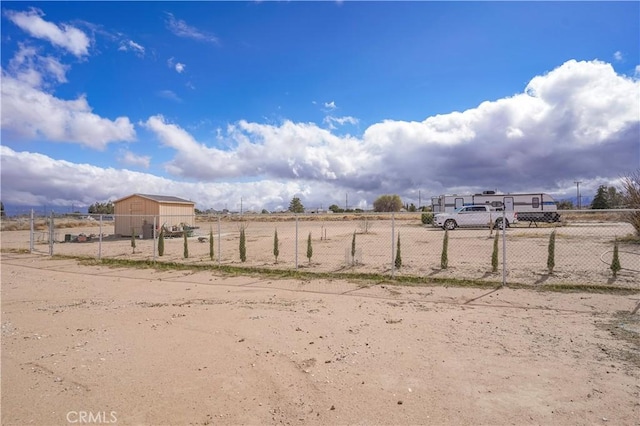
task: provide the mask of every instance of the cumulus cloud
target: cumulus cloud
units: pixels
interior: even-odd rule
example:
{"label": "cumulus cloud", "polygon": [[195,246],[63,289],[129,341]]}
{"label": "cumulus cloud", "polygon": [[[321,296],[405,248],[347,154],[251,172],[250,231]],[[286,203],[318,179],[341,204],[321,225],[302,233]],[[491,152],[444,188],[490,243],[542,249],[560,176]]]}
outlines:
{"label": "cumulus cloud", "polygon": [[347,124],[357,125],[359,120],[353,117],[349,116],[340,117],[326,116],[322,121],[331,129],[337,129],[336,124],[341,126]]}
{"label": "cumulus cloud", "polygon": [[177,19],[173,14],[166,12],[167,17],[166,24],[168,29],[177,36],[188,38],[200,41],[215,43],[219,43],[219,39],[214,35],[196,28],[187,24],[184,20]]}
{"label": "cumulus cloud", "polygon": [[284,178],[318,179],[335,180],[338,176],[349,177],[357,174],[357,168],[353,165],[354,161],[366,162],[369,156],[359,148],[357,138],[339,137],[313,124],[286,122],[278,126],[241,121],[227,127],[224,137],[235,149],[227,150],[207,146],[197,141],[188,132],[177,125],[169,123],[161,116],[152,116],[147,121],[144,126],[154,133],[163,144],[176,150],[176,156],[167,166],[167,170],[177,176],[211,180],[249,176],[266,176],[278,179]]}
{"label": "cumulus cloud", "polygon": [[[640,112],[638,102],[640,91],[638,81],[615,73],[611,65],[597,61],[585,62],[569,61],[550,72],[532,79],[522,93],[494,101],[485,102],[472,109],[429,117],[419,122],[388,120],[369,126],[361,138],[337,136],[315,124],[286,121],[277,126],[240,121],[228,127],[219,137],[228,149],[205,146],[176,124],[167,124],[161,116],[151,117],[146,124],[164,144],[177,151],[167,169],[176,176],[210,180],[247,176],[266,176],[279,179],[329,180],[356,190],[402,192],[408,188],[429,186],[445,192],[449,188],[475,185],[478,189],[500,187],[511,192],[533,186],[554,190],[563,176],[589,176],[596,169],[615,175],[636,167],[640,149],[637,139]],[[355,119],[344,118],[343,122],[355,123]]]}
{"label": "cumulus cloud", "polygon": [[37,49],[21,44],[19,49],[9,63],[8,72],[17,79],[33,87],[49,86],[53,84],[67,82],[66,74],[70,67],[63,64],[56,58],[49,56],[43,56],[39,55]]}
{"label": "cumulus cloud", "polygon": [[150,165],[151,157],[149,156],[139,155],[135,154],[128,150],[125,150],[120,153],[119,160],[120,162],[126,165],[136,166],[148,169]]}
{"label": "cumulus cloud", "polygon": [[[293,194],[298,194],[305,202],[312,191],[307,183],[299,182],[266,180],[253,182],[231,183],[179,182],[149,174],[124,169],[104,168],[54,159],[42,154],[27,152],[17,152],[5,146],[0,146],[0,165],[2,172],[1,188],[5,205],[9,202],[14,205],[27,205],[88,206],[98,200],[114,200],[136,192],[172,195],[178,194],[182,197],[195,201],[199,209],[207,208],[238,210],[241,198],[245,210],[259,211],[267,205],[274,210],[287,208]],[[322,191],[329,193],[333,188],[324,187]]]}
{"label": "cumulus cloud", "polygon": [[32,7],[30,10],[21,12],[9,10],[5,12],[5,16],[12,22],[33,37],[49,41],[51,43],[68,51],[78,57],[88,55],[88,51],[90,44],[90,39],[84,32],[77,28],[66,24],[57,25],[42,19],[46,15],[40,10]]}
{"label": "cumulus cloud", "polygon": [[624,57],[622,52],[620,51],[616,51],[613,56],[615,61],[620,62],[624,60]]}
{"label": "cumulus cloud", "polygon": [[44,140],[59,142],[77,143],[96,149],[103,149],[109,143],[115,141],[130,141],[135,139],[135,132],[132,124],[127,117],[119,117],[114,121],[98,116],[92,112],[86,98],[82,95],[75,99],[65,100],[57,98],[46,91],[50,84],[65,82],[67,67],[54,58],[38,56],[35,49],[22,47],[11,60],[7,70],[2,69],[1,102],[2,111],[1,118],[2,135],[11,139]]}
{"label": "cumulus cloud", "polygon": [[[177,180],[170,180],[126,172],[80,166],[84,174],[118,179],[113,186],[131,192],[187,194],[205,207],[215,207],[243,197],[258,208],[276,209],[280,205],[287,205],[292,196],[300,194],[306,207],[340,203],[348,192],[350,204],[366,207],[381,193],[399,193],[405,201],[417,202],[418,190],[425,196],[448,192],[493,189],[509,192],[536,190],[572,196],[575,192],[574,179],[580,179],[586,191],[638,167],[640,122],[640,83],[637,78],[617,74],[610,64],[597,61],[569,61],[545,74],[533,77],[522,92],[509,97],[481,103],[476,108],[427,117],[421,121],[386,120],[372,125],[360,136],[340,136],[315,124],[286,121],[276,124],[264,124],[241,120],[220,129],[214,140],[200,141],[181,126],[160,115],[150,116],[142,125],[175,155],[164,166]],[[50,164],[52,159],[4,150],[2,160],[3,186],[6,180],[5,165],[18,157]],[[26,166],[21,172],[25,176],[44,173]],[[67,164],[54,162],[56,170],[66,168]],[[356,120],[343,117],[343,123],[355,124]],[[3,128],[5,117],[3,80]]]}

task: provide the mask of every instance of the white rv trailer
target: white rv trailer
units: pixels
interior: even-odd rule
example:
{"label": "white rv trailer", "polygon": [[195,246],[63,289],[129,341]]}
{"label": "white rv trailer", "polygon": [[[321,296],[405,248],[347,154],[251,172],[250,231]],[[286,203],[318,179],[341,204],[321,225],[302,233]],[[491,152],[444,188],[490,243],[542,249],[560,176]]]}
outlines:
{"label": "white rv trailer", "polygon": [[470,195],[441,195],[436,197],[432,197],[432,210],[434,213],[445,212],[451,212],[461,207],[468,205],[473,205],[488,204],[497,210],[515,211],[519,221],[542,222],[556,222],[560,220],[560,215],[557,211],[557,205],[555,200],[549,194],[543,193],[519,193],[499,194],[494,191],[484,191],[483,193]]}

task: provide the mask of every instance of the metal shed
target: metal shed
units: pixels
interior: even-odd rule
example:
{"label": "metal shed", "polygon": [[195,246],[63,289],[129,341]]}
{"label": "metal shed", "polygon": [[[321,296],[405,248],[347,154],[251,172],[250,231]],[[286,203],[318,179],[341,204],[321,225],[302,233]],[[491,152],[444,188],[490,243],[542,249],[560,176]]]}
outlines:
{"label": "metal shed", "polygon": [[181,230],[186,226],[193,227],[195,223],[195,203],[191,201],[172,196],[141,194],[133,194],[114,201],[114,233],[123,236],[140,235],[148,236],[152,231],[154,222],[157,229],[164,225],[166,229]]}

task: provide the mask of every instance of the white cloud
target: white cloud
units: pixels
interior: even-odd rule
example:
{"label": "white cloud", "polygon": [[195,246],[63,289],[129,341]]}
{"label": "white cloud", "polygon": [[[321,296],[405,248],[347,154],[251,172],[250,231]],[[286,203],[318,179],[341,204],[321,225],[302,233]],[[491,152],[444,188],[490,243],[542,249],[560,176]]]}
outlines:
{"label": "white cloud", "polygon": [[[176,194],[195,201],[200,209],[208,208],[238,210],[242,198],[244,211],[251,210],[259,211],[267,205],[272,209],[286,209],[293,195],[298,193],[305,202],[312,191],[307,183],[266,180],[257,182],[229,183],[179,182],[145,173],[109,168],[102,168],[87,164],[79,164],[61,160],[55,160],[45,155],[27,152],[17,152],[5,146],[0,146],[0,168],[2,172],[2,190],[4,204],[23,205],[32,205],[87,206],[98,200],[114,200],[133,193]],[[322,191],[329,193],[336,188],[323,187]]]}
{"label": "white cloud", "polygon": [[178,62],[176,62],[174,57],[172,57],[167,60],[167,64],[169,68],[172,68],[179,73],[181,73],[185,70],[186,66],[185,64]]}
{"label": "white cloud", "polygon": [[[340,137],[311,123],[294,123],[288,120],[277,126],[240,121],[228,127],[219,137],[229,149],[208,148],[175,124],[167,124],[162,117],[151,117],[146,124],[164,143],[177,151],[167,169],[177,176],[208,180],[252,176],[265,176],[277,179],[331,180],[349,188],[371,191],[395,191],[426,184],[443,187],[473,185],[495,187],[496,181],[509,183],[512,192],[531,184],[552,189],[561,175],[582,176],[597,168],[609,170],[616,175],[626,168],[632,168],[639,155],[637,139],[640,112],[637,100],[640,95],[639,82],[616,74],[610,65],[598,61],[586,62],[569,61],[547,74],[533,78],[523,93],[495,101],[483,103],[472,109],[429,117],[420,122],[386,120],[368,127],[361,138]],[[342,123],[356,123],[354,118],[342,117]]]}
{"label": "white cloud", "polygon": [[103,149],[109,143],[115,141],[130,141],[135,139],[135,130],[127,117],[119,117],[114,121],[103,118],[93,113],[85,97],[81,96],[73,100],[64,100],[57,98],[7,74],[3,69],[1,91],[2,95],[1,102],[2,107],[1,124],[3,135],[8,135],[12,138],[16,138],[36,140],[43,139],[55,142],[65,142],[81,144],[96,149]]}
{"label": "white cloud", "polygon": [[84,95],[72,100],[58,99],[46,90],[52,85],[66,82],[66,73],[69,67],[61,63],[55,58],[48,56],[39,56],[34,48],[21,46],[9,63],[8,70],[2,69],[1,102],[1,126],[3,138],[75,143],[101,150],[110,142],[119,141],[130,141],[135,139],[135,129],[127,117],[119,117],[112,121],[94,114]]}
{"label": "white cloud", "polygon": [[135,53],[137,55],[141,57],[144,56],[145,52],[145,48],[141,45],[131,40],[124,40],[120,42],[120,45],[118,49],[120,51],[131,51]]}
{"label": "white cloud", "polygon": [[43,19],[44,13],[40,10],[32,7],[29,11],[23,12],[12,11],[10,10],[5,12],[5,16],[9,19],[16,25],[28,33],[33,37],[46,40],[57,46],[65,49],[74,55],[79,57],[88,55],[88,49],[90,45],[90,40],[84,32],[70,25],[62,24],[59,26]]}
{"label": "white cloud", "polygon": [[[107,177],[117,182],[103,191],[105,200],[108,191],[182,193],[206,207],[238,209],[234,200],[244,199],[246,204],[271,210],[280,205],[286,206],[293,195],[302,194],[305,206],[339,204],[348,191],[350,204],[364,206],[382,193],[398,193],[408,202],[421,190],[424,197],[463,187],[471,191],[496,188],[510,192],[534,189],[554,193],[570,190],[576,177],[593,185],[615,179],[626,171],[637,169],[640,153],[638,134],[640,127],[640,81],[617,74],[611,65],[597,61],[569,61],[546,74],[534,77],[522,92],[506,98],[484,102],[472,109],[427,117],[422,121],[386,120],[368,127],[361,137],[340,136],[313,123],[298,123],[287,120],[277,124],[264,124],[240,120],[219,130],[215,143],[200,141],[181,126],[169,122],[161,115],[151,116],[143,124],[174,156],[165,165],[166,170],[178,179],[186,178],[199,183],[187,183],[124,171],[114,171],[75,165],[84,179],[92,175],[106,181]],[[22,167],[18,193],[46,194],[46,189],[56,193],[56,188],[26,188],[32,180],[62,172],[71,166],[29,154],[3,151],[3,186],[18,171],[13,164],[36,160],[51,167],[47,173],[33,167]],[[354,118],[341,117],[344,123],[354,124]],[[5,113],[3,92],[3,121]]]}
{"label": "white cloud", "polygon": [[324,107],[329,110],[333,110],[337,108],[337,107],[335,101],[327,102],[324,103]]}
{"label": "white cloud", "polygon": [[120,162],[126,165],[136,166],[148,169],[150,165],[151,158],[150,156],[140,155],[135,154],[128,150],[125,150],[121,152],[119,159]]}
{"label": "white cloud", "polygon": [[331,129],[336,129],[336,124],[342,126],[348,124],[357,125],[359,120],[353,117],[349,116],[340,117],[326,116],[322,121]]}
{"label": "white cloud", "polygon": [[620,62],[624,60],[624,57],[622,52],[618,51],[616,51],[613,56],[615,61]]}
{"label": "white cloud", "polygon": [[62,64],[57,59],[50,56],[39,56],[36,48],[20,45],[19,49],[9,63],[8,71],[17,79],[33,87],[37,87],[48,86],[55,83],[63,83],[67,82],[66,73],[69,69],[69,66]]}
{"label": "white cloud", "polygon": [[166,20],[167,27],[171,32],[180,37],[190,38],[195,40],[215,43],[219,43],[219,39],[214,35],[196,28],[187,24],[186,21],[175,18],[173,14],[167,12],[167,22]]}

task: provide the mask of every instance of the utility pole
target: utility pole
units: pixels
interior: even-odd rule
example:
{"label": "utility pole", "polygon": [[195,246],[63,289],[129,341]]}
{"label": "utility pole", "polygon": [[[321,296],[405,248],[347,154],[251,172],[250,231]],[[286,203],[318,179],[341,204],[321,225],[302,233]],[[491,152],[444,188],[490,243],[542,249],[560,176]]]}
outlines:
{"label": "utility pole", "polygon": [[421,206],[421,192],[419,189],[419,197],[418,210],[420,210]]}
{"label": "utility pole", "polygon": [[348,193],[346,193],[345,198],[345,213],[348,209]]}
{"label": "utility pole", "polygon": [[574,181],[575,184],[576,182],[577,188],[577,207],[579,211],[581,208],[581,199],[579,186],[581,182],[582,181]]}

